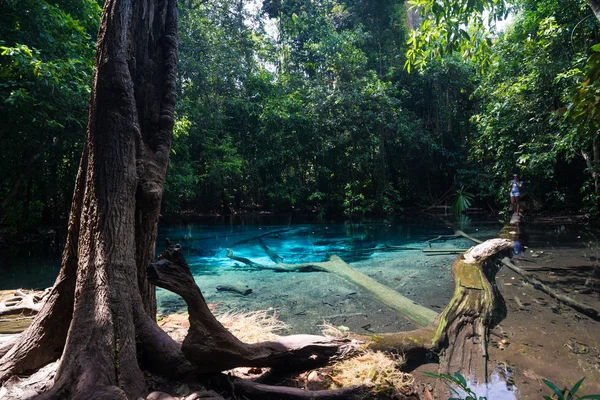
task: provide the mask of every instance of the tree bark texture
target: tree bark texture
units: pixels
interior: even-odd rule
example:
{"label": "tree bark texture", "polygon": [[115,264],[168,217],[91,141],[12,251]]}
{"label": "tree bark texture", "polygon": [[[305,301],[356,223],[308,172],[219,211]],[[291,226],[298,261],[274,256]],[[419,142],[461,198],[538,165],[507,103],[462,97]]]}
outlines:
{"label": "tree bark texture", "polygon": [[589,4],[596,18],[600,21],[600,1],[598,0],[589,0]]}
{"label": "tree bark texture", "polygon": [[63,354],[53,389],[41,397],[52,398],[138,398],[147,392],[138,359],[160,359],[185,363],[176,345],[154,323],[155,306],[154,289],[146,280],[146,267],[153,259],[161,197],[169,161],[174,117],[177,53],[177,0],[106,0],[99,34],[86,141],[78,175],[70,216],[67,242],[63,256],[61,271],[47,302],[30,327],[0,361],[0,383],[15,374],[35,370]]}

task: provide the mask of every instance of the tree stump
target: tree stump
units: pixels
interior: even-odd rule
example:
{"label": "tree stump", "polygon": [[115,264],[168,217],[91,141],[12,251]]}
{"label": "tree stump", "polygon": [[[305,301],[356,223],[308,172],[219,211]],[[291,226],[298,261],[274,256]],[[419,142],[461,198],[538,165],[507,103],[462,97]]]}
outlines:
{"label": "tree stump", "polygon": [[440,352],[440,372],[449,373],[460,371],[464,375],[472,378],[479,382],[487,382],[487,349],[490,326],[493,322],[499,297],[494,278],[498,268],[499,256],[512,247],[512,241],[505,239],[492,239],[472,248],[453,262],[451,270],[455,285],[454,295],[445,309],[429,326],[414,331],[356,337],[368,342],[369,347],[375,350],[400,351],[411,359],[433,351]]}

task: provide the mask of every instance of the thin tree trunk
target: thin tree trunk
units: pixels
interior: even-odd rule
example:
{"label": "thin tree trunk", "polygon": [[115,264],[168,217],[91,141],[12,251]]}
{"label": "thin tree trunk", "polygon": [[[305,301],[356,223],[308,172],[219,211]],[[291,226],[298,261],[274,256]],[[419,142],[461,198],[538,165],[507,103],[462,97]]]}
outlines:
{"label": "thin tree trunk", "polygon": [[593,168],[592,175],[594,180],[595,190],[595,194],[600,197],[600,144],[598,138],[593,138]]}
{"label": "thin tree trunk", "polygon": [[598,0],[589,0],[589,4],[594,14],[599,21],[600,19],[600,1]]}

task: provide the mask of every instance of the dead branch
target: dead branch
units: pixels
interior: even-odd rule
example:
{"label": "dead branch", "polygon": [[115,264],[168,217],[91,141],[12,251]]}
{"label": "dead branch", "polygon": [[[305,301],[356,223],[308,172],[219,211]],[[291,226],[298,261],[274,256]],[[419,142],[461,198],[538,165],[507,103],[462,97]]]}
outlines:
{"label": "dead branch", "polygon": [[242,392],[243,396],[251,400],[255,399],[258,400],[343,400],[364,399],[367,392],[368,388],[364,386],[357,386],[333,390],[314,390],[314,391],[291,387],[266,385],[247,380],[240,379],[236,379],[232,382],[236,391]]}
{"label": "dead branch", "polygon": [[568,306],[597,321],[600,321],[600,311],[591,306],[580,303],[569,297],[556,292],[556,291],[538,280],[530,273],[518,267],[512,263],[508,257],[506,257],[501,260],[504,265],[522,277],[535,288],[542,291],[555,299]]}
{"label": "dead branch", "polygon": [[245,239],[236,242],[230,245],[232,246],[229,247],[234,247],[238,245],[247,243],[266,237],[281,233],[287,232],[292,230],[292,228],[286,228],[288,229],[283,229],[279,230],[271,231]]}

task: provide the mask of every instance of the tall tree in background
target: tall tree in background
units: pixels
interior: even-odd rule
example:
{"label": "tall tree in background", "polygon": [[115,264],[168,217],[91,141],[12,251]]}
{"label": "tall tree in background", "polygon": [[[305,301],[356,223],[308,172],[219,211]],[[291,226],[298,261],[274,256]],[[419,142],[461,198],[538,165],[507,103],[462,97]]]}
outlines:
{"label": "tall tree in background", "polygon": [[99,34],[86,141],[83,151],[72,204],[67,242],[64,251],[61,270],[48,301],[33,323],[9,349],[0,361],[0,382],[11,376],[37,369],[63,355],[53,386],[44,398],[137,398],[146,394],[145,381],[138,362],[153,358],[155,366],[175,369],[184,363],[177,348],[156,325],[154,319],[155,306],[154,289],[147,284],[144,271],[154,257],[157,223],[164,181],[170,154],[174,113],[177,57],[177,0],[106,0]]}

